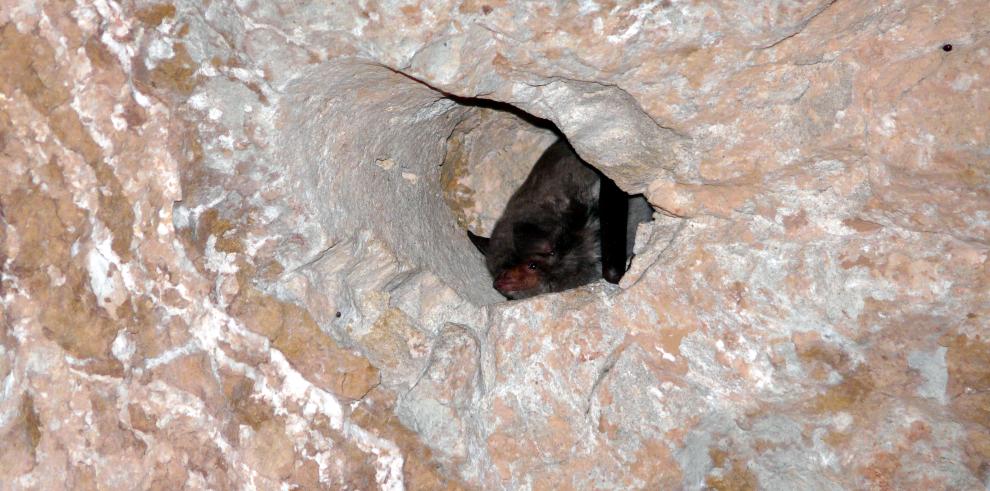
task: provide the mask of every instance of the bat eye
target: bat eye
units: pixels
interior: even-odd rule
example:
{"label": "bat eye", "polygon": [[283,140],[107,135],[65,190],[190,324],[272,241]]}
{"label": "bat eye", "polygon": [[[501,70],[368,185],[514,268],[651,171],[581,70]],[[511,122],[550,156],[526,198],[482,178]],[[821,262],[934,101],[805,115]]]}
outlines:
{"label": "bat eye", "polygon": [[528,263],[528,269],[532,270],[536,270],[537,268],[537,266],[535,262],[532,262]]}
{"label": "bat eye", "polygon": [[549,251],[548,255],[552,257],[555,256],[555,251],[551,250],[552,251]]}

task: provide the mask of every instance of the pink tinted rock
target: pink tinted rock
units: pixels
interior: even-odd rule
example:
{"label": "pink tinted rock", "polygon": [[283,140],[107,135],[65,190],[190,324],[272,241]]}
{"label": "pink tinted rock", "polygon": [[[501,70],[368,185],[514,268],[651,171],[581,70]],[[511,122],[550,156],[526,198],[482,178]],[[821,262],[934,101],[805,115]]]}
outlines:
{"label": "pink tinted rock", "polygon": [[[330,487],[400,488],[984,488],[988,481],[987,336],[990,290],[987,132],[990,122],[985,1],[817,2],[604,5],[501,1],[396,5],[277,5],[265,3],[37,5],[0,12],[0,221],[1,374],[7,397],[0,401],[0,479],[16,488]],[[448,136],[480,113],[448,96],[495,99],[555,123],[584,157],[633,192],[643,192],[664,215],[641,230],[632,269],[620,286],[600,285],[503,305],[443,196]],[[502,122],[463,133],[472,163],[492,162],[498,133],[519,160],[545,135],[519,122]],[[470,169],[464,192],[509,192],[523,165],[516,169]],[[464,204],[483,224],[497,216],[498,197]]]}

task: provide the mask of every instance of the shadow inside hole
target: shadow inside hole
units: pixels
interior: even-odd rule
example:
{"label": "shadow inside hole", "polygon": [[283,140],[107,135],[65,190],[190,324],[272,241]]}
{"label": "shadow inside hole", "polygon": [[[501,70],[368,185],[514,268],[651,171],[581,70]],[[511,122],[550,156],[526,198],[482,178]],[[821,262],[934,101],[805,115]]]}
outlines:
{"label": "shadow inside hole", "polygon": [[[509,104],[482,99],[449,97],[460,105],[474,109],[453,130],[447,142],[447,152],[442,166],[441,179],[444,200],[454,213],[460,227],[480,236],[490,236],[496,222],[501,217],[510,198],[525,180],[544,151],[559,139],[567,139],[552,122],[536,117]],[[614,263],[619,255],[618,272],[619,277],[628,268],[633,254],[637,228],[640,223],[652,221],[654,210],[642,195],[630,196],[616,186],[614,182],[591,165],[583,163],[594,172],[602,183],[602,193],[613,189],[611,203],[621,202],[622,224],[616,225],[614,218],[607,226],[603,220],[602,234],[603,242],[612,244],[613,250],[625,251],[606,255]],[[605,274],[610,281],[618,282],[614,267],[612,275]]]}
{"label": "shadow inside hole", "polygon": [[550,121],[536,116],[508,103],[487,99],[462,97],[448,94],[448,98],[462,106],[500,112],[513,116],[522,122],[536,128],[547,130],[552,132],[561,138],[565,138],[562,132]]}

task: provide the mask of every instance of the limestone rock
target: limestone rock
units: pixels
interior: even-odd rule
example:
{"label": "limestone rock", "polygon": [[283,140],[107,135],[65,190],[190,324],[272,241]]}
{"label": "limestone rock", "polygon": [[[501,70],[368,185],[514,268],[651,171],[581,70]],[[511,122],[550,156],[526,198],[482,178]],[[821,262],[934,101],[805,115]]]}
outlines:
{"label": "limestone rock", "polygon": [[[492,1],[395,3],[141,2],[23,2],[0,7],[0,437],[0,482],[10,489],[668,489],[980,489],[990,486],[990,193],[990,4],[984,1],[633,2]],[[539,152],[555,138],[556,127],[584,157],[630,193],[644,193],[658,214],[637,232],[636,257],[621,285],[598,284],[517,302],[502,302],[463,228],[485,233]]]}

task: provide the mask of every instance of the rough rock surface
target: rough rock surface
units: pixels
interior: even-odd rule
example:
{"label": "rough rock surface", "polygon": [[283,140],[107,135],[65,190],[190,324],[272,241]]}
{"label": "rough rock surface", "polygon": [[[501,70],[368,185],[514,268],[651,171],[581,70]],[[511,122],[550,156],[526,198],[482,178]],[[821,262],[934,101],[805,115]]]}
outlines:
{"label": "rough rock surface", "polygon": [[[593,1],[280,2],[6,1],[0,8],[0,489],[640,489],[981,489],[990,487],[990,26],[986,0],[653,2],[628,4]],[[620,286],[601,284],[518,302],[501,302],[459,223],[483,231],[550,133],[527,118],[491,110],[486,100],[504,102],[558,127],[581,154],[630,192],[643,192],[660,213],[640,230],[636,260]]]}

